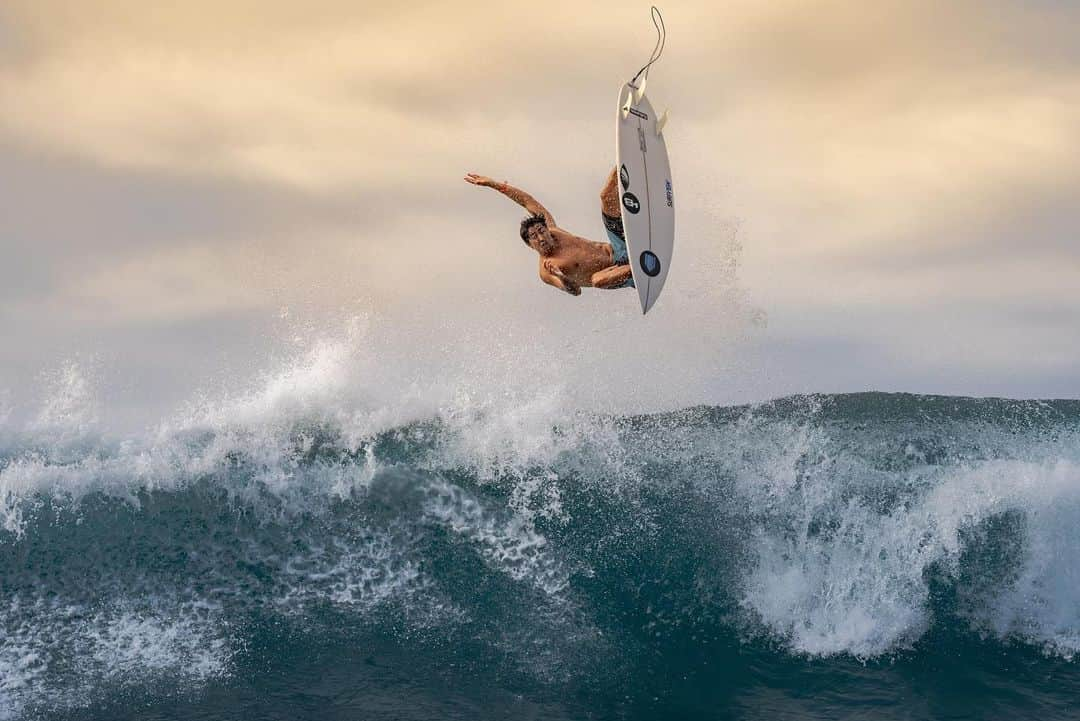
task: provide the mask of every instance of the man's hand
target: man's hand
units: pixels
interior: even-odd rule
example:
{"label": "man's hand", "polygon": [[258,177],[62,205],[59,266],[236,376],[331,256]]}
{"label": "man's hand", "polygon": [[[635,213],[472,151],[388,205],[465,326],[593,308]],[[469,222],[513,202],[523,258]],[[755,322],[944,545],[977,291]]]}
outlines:
{"label": "man's hand", "polygon": [[581,291],[580,286],[563,272],[554,262],[546,258],[543,262],[543,266],[546,271],[560,281],[563,290],[572,295],[576,296],[580,295]]}
{"label": "man's hand", "polygon": [[473,173],[468,173],[464,178],[465,181],[471,184],[486,187],[494,187],[498,184],[493,180],[491,178]]}

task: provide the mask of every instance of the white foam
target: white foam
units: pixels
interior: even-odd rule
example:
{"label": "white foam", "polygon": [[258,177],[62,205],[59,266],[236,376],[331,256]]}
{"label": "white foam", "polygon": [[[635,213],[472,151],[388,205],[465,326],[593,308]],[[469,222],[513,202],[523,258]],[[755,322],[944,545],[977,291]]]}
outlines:
{"label": "white foam", "polygon": [[[937,562],[954,571],[963,551],[964,534],[995,515],[1013,511],[1023,514],[1025,551],[1018,580],[993,592],[989,616],[976,616],[971,623],[1005,638],[1018,637],[1070,655],[1080,648],[1080,577],[1075,560],[1080,557],[1080,465],[1060,455],[1077,451],[1071,440],[1041,448],[1030,444],[1025,451],[1043,456],[1037,460],[985,460],[952,467],[919,467],[902,476],[885,474],[850,456],[830,457],[826,434],[821,430],[790,429],[782,434],[788,441],[744,468],[740,488],[750,499],[750,511],[757,514],[751,547],[756,561],[746,576],[740,604],[768,629],[788,641],[794,650],[813,655],[848,654],[869,658],[908,645],[923,633],[931,621],[926,573]],[[874,488],[883,482],[890,491],[900,493],[883,509]]]}
{"label": "white foam", "polygon": [[213,634],[214,628],[203,619],[189,613],[162,615],[156,612],[124,611],[112,617],[94,617],[87,625],[86,634],[91,646],[90,657],[96,665],[94,674],[111,682],[139,684],[156,677],[179,681],[201,682],[222,676],[226,673],[231,652],[228,639]]}
{"label": "white foam", "polygon": [[25,627],[9,631],[0,647],[0,720],[16,718],[27,699],[31,698],[41,685],[41,680],[47,672],[48,668],[38,648],[34,644],[32,639],[28,639]]}
{"label": "white foam", "polygon": [[[1001,638],[1017,637],[1044,647],[1047,651],[1071,658],[1080,652],[1080,464],[1070,459],[1044,463],[1011,461],[986,464],[970,473],[949,492],[949,501],[958,505],[962,497],[968,498],[967,511],[973,516],[1000,508],[1020,509],[1024,514],[1024,535],[1023,560],[1017,577],[998,591],[989,601],[987,615],[973,620],[981,628],[991,630]],[[983,500],[983,508],[971,508],[972,498]]]}
{"label": "white foam", "polygon": [[[94,419],[93,389],[76,365],[68,365],[58,374],[57,391],[19,441],[8,441],[9,460],[0,462],[0,524],[16,537],[26,528],[28,508],[42,495],[74,505],[89,492],[100,492],[136,504],[139,491],[180,490],[195,480],[211,478],[230,485],[225,489],[241,503],[257,504],[266,492],[283,499],[285,512],[300,512],[328,497],[345,498],[364,489],[380,466],[369,444],[379,434],[418,421],[441,420],[437,448],[416,461],[421,468],[464,467],[485,482],[510,474],[525,484],[513,491],[515,508],[538,516],[557,517],[561,513],[558,489],[529,470],[549,467],[564,455],[580,455],[583,440],[594,448],[617,445],[614,432],[574,411],[559,384],[514,388],[512,378],[492,385],[487,382],[496,371],[472,368],[455,387],[439,376],[428,382],[408,378],[407,367],[380,356],[361,317],[347,324],[338,336],[311,341],[277,372],[268,373],[245,390],[192,402],[145,434],[118,441],[101,437]],[[338,452],[364,448],[362,463],[306,463],[303,457],[317,439],[303,428],[327,429]],[[237,458],[244,462],[244,474],[229,474]]]}
{"label": "white foam", "polygon": [[505,517],[486,508],[478,499],[459,487],[443,482],[435,482],[428,491],[423,511],[428,518],[445,526],[451,531],[474,542],[490,566],[516,580],[529,582],[550,596],[558,594],[569,586],[568,570],[547,548],[547,539],[536,531],[530,519],[517,514],[510,514]]}
{"label": "white foam", "polygon": [[234,651],[218,609],[204,604],[179,604],[156,599],[125,598],[114,603],[96,604],[92,607],[65,602],[56,598],[22,601],[16,598],[0,614],[0,628],[6,633],[0,644],[0,718],[21,718],[29,711],[62,711],[86,707],[118,688],[137,688],[164,682],[174,689],[203,686],[208,680],[228,675]]}
{"label": "white foam", "polygon": [[421,572],[418,562],[408,556],[408,544],[403,544],[400,538],[389,533],[370,529],[356,529],[359,540],[346,544],[334,538],[328,540],[334,549],[315,549],[311,552],[291,558],[284,566],[284,578],[289,588],[280,598],[280,605],[288,609],[301,610],[300,605],[305,601],[327,599],[336,604],[361,612],[371,610],[389,602],[406,601],[428,590],[432,582]]}

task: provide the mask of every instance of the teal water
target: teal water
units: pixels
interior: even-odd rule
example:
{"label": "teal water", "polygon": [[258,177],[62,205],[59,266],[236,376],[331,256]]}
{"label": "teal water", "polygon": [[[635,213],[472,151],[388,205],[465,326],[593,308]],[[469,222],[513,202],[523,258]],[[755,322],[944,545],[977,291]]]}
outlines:
{"label": "teal water", "polygon": [[1080,403],[869,394],[790,398],[758,406],[689,409],[663,415],[522,420],[522,409],[479,409],[360,430],[344,416],[320,411],[205,416],[136,437],[114,438],[54,427],[3,428],[0,438],[0,719],[518,719],[767,719],[1077,718],[1080,710]]}

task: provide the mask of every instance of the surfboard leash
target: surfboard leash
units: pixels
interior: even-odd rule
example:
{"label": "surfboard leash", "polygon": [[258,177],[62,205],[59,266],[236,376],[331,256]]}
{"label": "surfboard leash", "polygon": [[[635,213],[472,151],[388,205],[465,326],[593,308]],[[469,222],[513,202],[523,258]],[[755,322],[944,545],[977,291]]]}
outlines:
{"label": "surfboard leash", "polygon": [[659,60],[662,54],[666,40],[666,28],[661,14],[659,10],[656,6],[651,6],[651,17],[658,34],[658,38],[649,62],[641,68],[638,72],[632,79],[629,84],[634,85],[643,72],[647,81],[648,71],[652,64]]}

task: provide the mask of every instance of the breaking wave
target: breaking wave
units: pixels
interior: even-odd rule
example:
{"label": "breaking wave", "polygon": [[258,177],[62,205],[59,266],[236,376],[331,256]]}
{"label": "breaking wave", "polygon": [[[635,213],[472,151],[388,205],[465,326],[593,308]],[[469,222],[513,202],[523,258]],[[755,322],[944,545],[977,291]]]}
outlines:
{"label": "breaking wave", "polygon": [[615,416],[567,410],[558,393],[487,395],[400,385],[394,398],[344,378],[338,349],[324,345],[287,373],[266,378],[256,391],[216,402],[203,399],[145,434],[116,438],[97,432],[86,383],[73,366],[57,376],[57,393],[36,418],[18,427],[0,414],[0,719],[107,710],[131,702],[196,697],[208,688],[243,684],[286,650],[385,640],[409,658],[436,659],[459,674],[482,673],[501,689],[623,715],[642,707],[690,709],[676,701],[709,664],[741,669],[743,681],[764,667],[797,673],[800,663],[882,668],[903,660],[991,647],[1071,669],[1080,646],[1080,404],[877,394],[795,397],[755,406],[694,408],[659,415]]}

